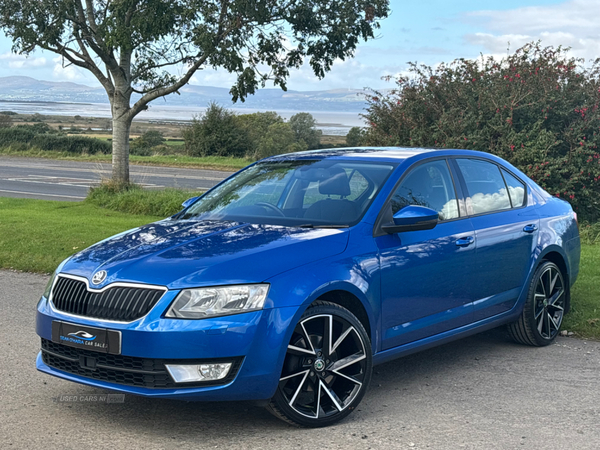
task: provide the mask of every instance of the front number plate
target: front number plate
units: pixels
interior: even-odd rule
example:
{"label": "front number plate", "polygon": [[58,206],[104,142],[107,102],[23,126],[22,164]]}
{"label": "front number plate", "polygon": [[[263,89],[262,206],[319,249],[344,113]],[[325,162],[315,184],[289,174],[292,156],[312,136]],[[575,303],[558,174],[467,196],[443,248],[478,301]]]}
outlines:
{"label": "front number plate", "polygon": [[52,341],[63,345],[88,350],[104,353],[117,354],[121,354],[121,332],[117,331],[68,323],[60,321],[52,321]]}

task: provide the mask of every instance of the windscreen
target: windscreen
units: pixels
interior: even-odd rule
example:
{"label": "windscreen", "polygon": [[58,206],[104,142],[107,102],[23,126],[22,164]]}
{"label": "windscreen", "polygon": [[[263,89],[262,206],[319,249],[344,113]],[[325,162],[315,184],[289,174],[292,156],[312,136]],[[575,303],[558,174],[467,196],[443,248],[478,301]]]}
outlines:
{"label": "windscreen", "polygon": [[195,203],[182,213],[179,219],[191,219],[233,221],[274,225],[315,227],[324,226],[351,226],[357,223],[380,190],[394,168],[393,164],[330,160],[290,160],[286,161],[267,161],[253,165],[206,193]]}

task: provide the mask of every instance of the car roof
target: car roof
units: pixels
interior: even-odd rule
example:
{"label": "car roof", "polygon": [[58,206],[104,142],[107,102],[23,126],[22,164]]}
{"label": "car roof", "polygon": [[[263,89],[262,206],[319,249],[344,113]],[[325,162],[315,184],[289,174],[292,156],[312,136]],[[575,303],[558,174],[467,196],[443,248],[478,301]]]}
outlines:
{"label": "car roof", "polygon": [[407,159],[419,160],[427,157],[440,156],[475,156],[498,160],[492,154],[472,150],[450,149],[419,148],[405,147],[350,147],[348,148],[339,148],[315,150],[285,154],[272,157],[265,159],[268,161],[277,161],[307,159],[330,159],[387,162],[400,163]]}

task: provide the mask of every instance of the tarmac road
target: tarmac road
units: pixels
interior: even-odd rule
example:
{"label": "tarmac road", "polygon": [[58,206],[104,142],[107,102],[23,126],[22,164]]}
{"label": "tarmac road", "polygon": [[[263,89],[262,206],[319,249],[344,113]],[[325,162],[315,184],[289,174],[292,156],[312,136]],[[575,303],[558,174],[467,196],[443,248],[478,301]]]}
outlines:
{"label": "tarmac road", "polygon": [[[0,156],[0,196],[65,201],[81,201],[86,197],[89,187],[98,184],[102,178],[110,178],[111,170],[111,165],[107,164],[72,161],[62,161],[46,159],[10,157]],[[209,170],[175,168],[152,166],[130,165],[131,180],[149,188],[176,187],[205,190],[212,187],[231,173],[229,172]]]}
{"label": "tarmac road", "polygon": [[93,396],[104,392],[37,373],[34,363],[40,343],[34,331],[35,305],[47,281],[46,276],[0,270],[0,449],[56,449],[145,448],[320,449],[504,449],[568,450],[598,449],[600,444],[600,343],[560,337],[555,345],[536,349],[513,344],[502,330],[496,330],[401,359],[376,367],[371,387],[359,409],[338,425],[321,430],[296,429],[276,419],[263,409],[250,403],[188,403],[164,400],[153,400],[127,395],[121,404],[93,402]]}

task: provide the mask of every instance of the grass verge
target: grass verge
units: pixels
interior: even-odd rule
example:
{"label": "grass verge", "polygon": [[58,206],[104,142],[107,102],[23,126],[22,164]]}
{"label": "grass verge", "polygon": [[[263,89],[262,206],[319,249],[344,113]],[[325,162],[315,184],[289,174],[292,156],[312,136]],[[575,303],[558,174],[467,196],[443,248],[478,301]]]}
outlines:
{"label": "grass verge", "polygon": [[151,190],[143,189],[136,185],[132,185],[126,190],[121,190],[114,187],[109,184],[103,184],[98,187],[91,188],[85,202],[92,205],[120,212],[138,215],[150,215],[164,217],[170,216],[181,210],[181,203],[191,197],[199,196],[203,192],[196,190],[189,190],[170,188],[158,190]]}
{"label": "grass verge", "polygon": [[[130,160],[131,164],[191,168],[208,169],[228,171],[236,171],[252,163],[252,161],[243,158],[221,157],[194,157],[178,155],[167,155],[145,156],[130,155]],[[90,162],[100,162],[109,163],[113,160],[111,155],[98,154],[90,155],[75,155],[64,152],[52,151],[44,151],[32,149],[28,150],[13,150],[9,147],[0,149],[0,155],[20,157],[28,157],[43,158],[57,160],[64,160]]]}
{"label": "grass verge", "polygon": [[[64,258],[98,241],[122,231],[161,219],[179,210],[181,201],[199,193],[195,191],[170,190],[164,191],[147,191],[136,188],[114,195],[110,195],[110,186],[105,186],[93,191],[85,202],[77,203],[22,199],[0,198],[0,268],[46,273],[51,273]],[[579,337],[600,340],[600,246],[583,243],[582,248],[580,275],[572,291],[572,309],[563,322],[563,329],[574,332]],[[119,211],[127,211],[134,214],[128,214]]]}
{"label": "grass verge", "polygon": [[571,312],[565,316],[562,328],[564,330],[572,331],[581,337],[600,340],[600,245],[595,245],[583,244],[582,249],[580,271],[578,278],[572,289]]}
{"label": "grass verge", "polygon": [[131,215],[106,209],[84,202],[80,203],[8,198],[0,197],[0,268],[45,273],[51,273],[63,259],[105,238],[118,233],[162,218],[149,215]]}

